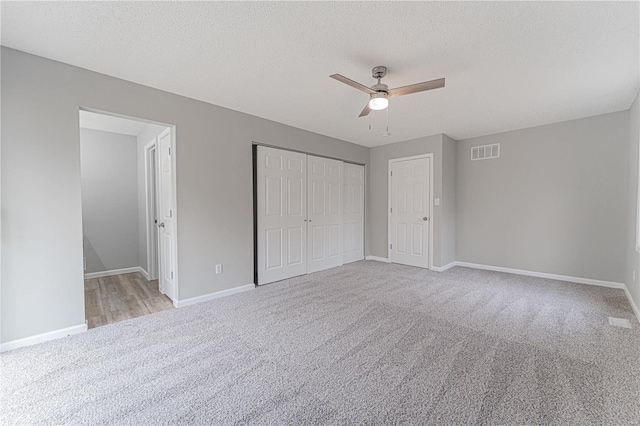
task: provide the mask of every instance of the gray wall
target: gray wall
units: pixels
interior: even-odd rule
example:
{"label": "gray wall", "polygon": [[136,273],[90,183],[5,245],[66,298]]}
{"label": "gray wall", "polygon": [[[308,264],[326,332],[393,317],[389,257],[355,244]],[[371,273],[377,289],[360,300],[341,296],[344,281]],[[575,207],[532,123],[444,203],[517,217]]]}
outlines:
{"label": "gray wall", "polygon": [[[110,112],[176,126],[177,144],[177,207],[179,294],[181,300],[243,285],[253,282],[252,140],[369,165],[369,148],[363,147],[122,80],[2,47],[1,54],[2,88],[2,156],[1,171],[3,247],[2,252],[2,343],[84,323],[79,122],[79,107]],[[224,263],[224,274],[214,275],[215,263]]]}
{"label": "gray wall", "polygon": [[[434,153],[434,184],[434,198],[442,198],[442,147],[443,135],[439,134],[407,141],[371,148],[371,170],[369,182],[374,191],[370,191],[368,207],[370,214],[371,255],[388,258],[388,181],[389,177],[388,160],[430,153]],[[441,249],[442,245],[441,232],[442,215],[440,207],[434,207],[433,228],[433,260],[435,266],[441,266]]]}
{"label": "gray wall", "polygon": [[[640,308],[640,255],[636,250],[636,240],[638,197],[638,173],[640,134],[640,96],[637,96],[629,112],[629,150],[628,161],[629,165],[628,184],[628,204],[627,235],[628,239],[626,248],[627,258],[627,264],[625,282],[630,293],[637,307]],[[633,271],[636,272],[635,281],[633,277]]]}
{"label": "gray wall", "polygon": [[[457,260],[475,263],[624,283],[627,237],[627,209],[629,118],[628,110],[593,117],[459,141],[457,145]],[[501,143],[501,158],[470,162],[470,146]]]}
{"label": "gray wall", "polygon": [[457,156],[456,141],[445,135],[443,137],[442,191],[440,208],[442,215],[441,243],[442,245],[440,266],[445,266],[456,261],[456,168]]}
{"label": "gray wall", "polygon": [[147,258],[147,235],[148,231],[146,221],[146,198],[145,175],[145,158],[144,147],[167,128],[151,124],[147,124],[143,130],[137,136],[137,167],[138,171],[137,175],[138,199],[138,231],[139,253],[139,264],[145,271],[149,272]]}
{"label": "gray wall", "polygon": [[81,174],[82,192],[82,215],[84,254],[86,258],[86,273],[105,271],[139,266],[138,219],[137,137],[89,129],[80,129]]}
{"label": "gray wall", "polygon": [[[612,281],[627,283],[638,301],[638,285],[629,282],[630,269],[638,266],[637,256],[629,251],[629,218],[636,196],[631,184],[637,165],[637,113],[630,123],[628,111],[467,140],[454,143],[442,134],[371,149],[367,148],[2,47],[2,133],[1,184],[2,202],[1,343],[84,323],[84,312],[80,146],[78,108],[85,107],[177,126],[178,262],[181,300],[253,282],[252,184],[251,143],[255,141],[365,164],[368,178],[365,254],[387,257],[387,171],[389,159],[434,152],[434,197],[442,199],[440,208],[434,207],[434,265],[446,265],[454,253],[462,261]],[[503,156],[498,160],[469,162],[470,145],[501,142]],[[457,145],[455,171],[449,165],[451,144]],[[449,208],[456,213],[454,224],[442,216]],[[224,274],[214,275],[215,263],[224,263]],[[629,124],[634,142],[629,160]],[[629,161],[634,169],[628,174]]]}

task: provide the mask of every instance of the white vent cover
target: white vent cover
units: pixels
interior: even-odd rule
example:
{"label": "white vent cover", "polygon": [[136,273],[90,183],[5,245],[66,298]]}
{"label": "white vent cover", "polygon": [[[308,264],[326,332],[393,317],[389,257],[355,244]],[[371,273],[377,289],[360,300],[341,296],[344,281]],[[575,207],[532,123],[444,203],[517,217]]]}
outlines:
{"label": "white vent cover", "polygon": [[489,159],[500,158],[500,144],[490,144],[492,145],[477,146],[471,148],[471,159],[472,161]]}
{"label": "white vent cover", "polygon": [[609,324],[613,326],[628,328],[632,328],[630,321],[627,319],[611,317],[608,317]]}

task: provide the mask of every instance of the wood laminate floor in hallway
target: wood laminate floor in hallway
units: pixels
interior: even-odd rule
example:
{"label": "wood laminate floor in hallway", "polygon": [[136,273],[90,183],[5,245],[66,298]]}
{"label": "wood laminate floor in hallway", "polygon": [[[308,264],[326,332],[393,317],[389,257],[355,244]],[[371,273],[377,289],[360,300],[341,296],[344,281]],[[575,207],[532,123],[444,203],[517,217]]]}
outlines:
{"label": "wood laminate floor in hallway", "polygon": [[85,312],[89,329],[156,312],[174,308],[171,300],[159,291],[158,280],[148,281],[139,272],[85,280]]}

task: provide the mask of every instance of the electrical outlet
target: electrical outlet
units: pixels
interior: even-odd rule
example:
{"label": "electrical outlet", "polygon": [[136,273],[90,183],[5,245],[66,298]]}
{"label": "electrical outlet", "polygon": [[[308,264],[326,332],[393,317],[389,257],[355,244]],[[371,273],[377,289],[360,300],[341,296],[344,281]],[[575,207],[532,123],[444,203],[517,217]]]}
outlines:
{"label": "electrical outlet", "polygon": [[217,274],[221,274],[222,272],[222,264],[218,264],[216,265],[215,266],[215,273]]}
{"label": "electrical outlet", "polygon": [[439,206],[440,204],[440,200],[439,198],[435,198],[434,200],[434,204],[435,206]]}

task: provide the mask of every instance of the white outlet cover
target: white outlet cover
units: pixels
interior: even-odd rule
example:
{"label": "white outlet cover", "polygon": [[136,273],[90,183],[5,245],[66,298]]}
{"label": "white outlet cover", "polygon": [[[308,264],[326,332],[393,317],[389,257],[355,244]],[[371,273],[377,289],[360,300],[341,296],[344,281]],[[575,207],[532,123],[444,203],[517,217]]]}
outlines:
{"label": "white outlet cover", "polygon": [[435,206],[439,206],[440,204],[440,200],[439,198],[435,198],[434,200],[434,204]]}

